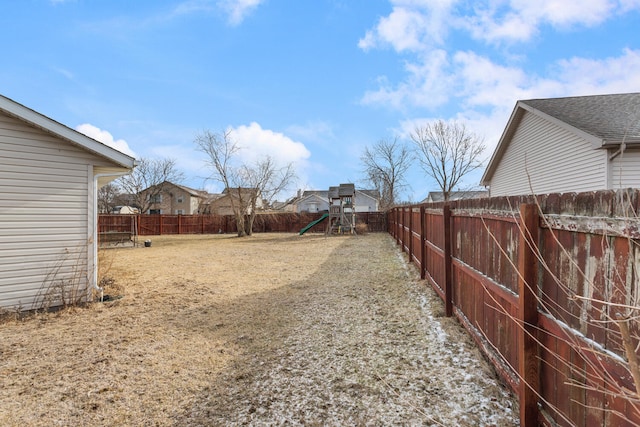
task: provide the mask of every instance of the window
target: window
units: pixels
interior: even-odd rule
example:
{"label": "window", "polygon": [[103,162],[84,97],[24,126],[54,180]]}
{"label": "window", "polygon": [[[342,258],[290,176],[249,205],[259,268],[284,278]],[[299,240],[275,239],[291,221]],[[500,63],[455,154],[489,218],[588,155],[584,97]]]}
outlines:
{"label": "window", "polygon": [[184,214],[184,210],[180,209],[178,209],[177,211],[176,209],[176,214],[178,215],[182,215]]}
{"label": "window", "polygon": [[183,194],[179,194],[177,197],[177,203],[183,203],[184,199],[184,198]]}
{"label": "window", "polygon": [[158,215],[162,213],[162,210],[160,209],[150,209],[149,212],[149,214],[156,215]]}
{"label": "window", "polygon": [[162,203],[162,194],[157,194],[153,195],[150,195],[149,199],[150,203]]}

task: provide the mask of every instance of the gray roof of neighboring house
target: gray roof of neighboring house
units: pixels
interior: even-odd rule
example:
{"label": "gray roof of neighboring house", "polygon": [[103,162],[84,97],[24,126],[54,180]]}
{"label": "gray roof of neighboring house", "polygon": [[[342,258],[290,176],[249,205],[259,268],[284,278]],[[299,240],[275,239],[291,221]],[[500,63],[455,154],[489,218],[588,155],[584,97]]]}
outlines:
{"label": "gray roof of neighboring house", "polygon": [[[479,190],[475,191],[453,191],[449,193],[449,200],[453,201],[454,200],[469,199],[487,197],[489,193],[487,190]],[[423,203],[429,201],[429,199],[434,202],[444,201],[444,196],[443,192],[429,192],[427,198],[423,199]]]}
{"label": "gray roof of neighboring house", "polygon": [[619,143],[623,141],[632,142],[640,142],[640,93],[628,93],[624,94],[597,95],[559,98],[524,100],[520,102],[598,138],[603,140],[603,145],[609,143]]}
{"label": "gray roof of neighboring house", "polygon": [[206,191],[202,190],[197,190],[183,185],[171,183],[172,184],[177,187],[183,190],[193,196],[206,198],[208,194]]}
{"label": "gray roof of neighboring house", "polygon": [[328,198],[328,195],[329,191],[327,190],[305,190],[302,194],[301,198],[304,198],[311,195],[316,195],[322,198]]}
{"label": "gray roof of neighboring house", "polygon": [[356,190],[356,192],[365,194],[370,197],[377,200],[380,196],[378,190],[370,189],[365,189],[363,190]]}

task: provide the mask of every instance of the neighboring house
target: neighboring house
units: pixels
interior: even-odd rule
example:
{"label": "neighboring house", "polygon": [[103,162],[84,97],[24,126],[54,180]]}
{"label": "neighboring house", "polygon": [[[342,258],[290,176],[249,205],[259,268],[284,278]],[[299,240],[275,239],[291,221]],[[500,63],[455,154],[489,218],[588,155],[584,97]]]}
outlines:
{"label": "neighboring house", "polygon": [[490,196],[496,196],[589,191],[640,187],[640,93],[621,94],[526,100],[518,101],[482,178],[481,184],[489,187]]}
{"label": "neighboring house", "polygon": [[241,208],[245,214],[250,214],[252,210],[250,200],[255,197],[256,199],[256,210],[262,210],[265,206],[258,189],[252,188],[233,188],[229,189],[225,189],[221,195],[213,195],[208,199],[202,213],[221,215],[234,215],[233,206]]}
{"label": "neighboring house", "polygon": [[62,304],[63,289],[65,298],[75,297],[84,300],[89,296],[91,288],[97,288],[97,192],[98,188],[127,173],[136,166],[133,158],[61,124],[8,98],[0,96],[0,307],[7,309],[27,310]]}
{"label": "neighboring house", "polygon": [[112,210],[111,214],[127,214],[129,215],[134,214],[138,214],[139,212],[138,208],[137,208],[130,206],[115,206]]}
{"label": "neighboring house", "polygon": [[307,212],[312,213],[325,212],[329,212],[329,207],[328,190],[306,190],[297,198],[293,204],[294,208],[293,210],[298,213]]}
{"label": "neighboring house", "polygon": [[[305,212],[315,213],[318,212],[329,212],[329,190],[308,190],[298,192],[298,197],[290,203],[292,207],[291,211],[300,213]],[[356,190],[354,200],[356,212],[373,212],[379,210],[379,199],[377,190]]]}
{"label": "neighboring house", "polygon": [[[485,190],[480,190],[478,191],[453,191],[449,193],[449,200],[451,201],[465,199],[473,199],[487,197],[489,196],[489,191]],[[440,191],[438,192],[429,192],[428,195],[421,203],[425,203],[440,202],[444,201],[444,193]]]}
{"label": "neighboring house", "polygon": [[[210,195],[205,191],[198,190],[166,181],[161,184],[163,188],[157,194],[149,195],[151,204],[146,214],[162,214],[185,215],[197,214]],[[145,189],[142,193],[149,193],[151,189]]]}
{"label": "neighboring house", "polygon": [[379,194],[377,190],[359,190],[355,189],[355,212],[374,212],[379,211]]}

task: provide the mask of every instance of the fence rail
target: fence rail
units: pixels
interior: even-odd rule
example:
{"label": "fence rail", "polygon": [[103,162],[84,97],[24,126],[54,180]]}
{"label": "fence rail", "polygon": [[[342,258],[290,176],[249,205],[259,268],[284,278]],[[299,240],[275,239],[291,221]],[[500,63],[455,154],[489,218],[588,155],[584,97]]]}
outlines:
{"label": "fence rail", "polygon": [[[542,425],[640,425],[640,407],[618,323],[612,321],[620,311],[629,316],[622,307],[637,306],[639,301],[638,269],[640,254],[636,241],[640,224],[636,216],[640,198],[637,190],[624,191],[482,199],[398,207],[388,212],[389,231],[420,272],[444,301],[446,314],[459,319],[519,398],[521,426]],[[638,321],[631,321],[636,351],[632,358],[638,358]]]}
{"label": "fence rail", "polygon": [[[122,214],[114,215],[100,214],[98,220],[98,230],[100,235],[118,232],[136,235],[197,234],[209,234],[232,233],[236,231],[235,217],[231,215],[132,215]],[[320,218],[323,214],[301,213],[271,213],[257,215],[253,227],[253,232],[297,232],[309,223]],[[382,212],[362,212],[356,214],[356,224],[366,224],[368,232],[387,232],[387,226],[386,214]],[[324,232],[326,223],[320,223],[311,228],[308,232]]]}

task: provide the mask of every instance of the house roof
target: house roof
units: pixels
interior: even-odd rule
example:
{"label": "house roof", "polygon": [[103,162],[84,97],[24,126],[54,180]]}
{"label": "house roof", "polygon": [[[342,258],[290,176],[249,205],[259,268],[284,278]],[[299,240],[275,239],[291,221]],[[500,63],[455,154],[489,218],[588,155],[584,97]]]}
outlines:
{"label": "house roof", "polygon": [[209,193],[203,190],[197,190],[183,185],[171,183],[169,183],[181,189],[191,195],[191,196],[204,198],[208,197]]}
{"label": "house roof", "polygon": [[372,198],[373,199],[377,200],[380,198],[379,191],[374,189],[364,189],[362,190],[356,190],[356,193],[364,194],[365,195]]}
{"label": "house roof", "polygon": [[305,194],[308,192],[306,192],[295,202],[298,203],[308,202],[313,199],[314,199],[319,201],[328,203],[328,201],[327,197],[316,193],[322,193],[320,192],[309,192],[309,194]]}
{"label": "house roof", "polygon": [[329,191],[327,190],[305,190],[302,194],[300,198],[301,199],[311,195],[315,195],[327,200]]}
{"label": "house roof", "polygon": [[612,144],[618,144],[622,142],[640,142],[640,93],[627,93],[623,94],[600,95],[560,98],[524,100],[520,102],[531,107],[602,140],[602,145]]}
{"label": "house roof", "polygon": [[628,93],[624,94],[614,94],[542,99],[521,100],[517,102],[481,180],[481,185],[489,185],[491,179],[524,114],[528,112],[542,118],[584,138],[594,148],[599,148],[618,145],[624,142],[631,144],[640,143],[640,93]]}
{"label": "house roof", "polygon": [[6,97],[0,95],[0,111],[27,123],[57,137],[63,139],[72,144],[103,158],[107,159],[121,167],[131,169],[137,165],[136,160],[132,157],[125,154],[87,136],[33,110]]}
{"label": "house roof", "polygon": [[[453,191],[449,193],[449,200],[458,200],[467,199],[480,198],[488,196],[489,191],[483,190],[476,191]],[[430,201],[435,202],[439,202],[444,201],[444,194],[440,191],[435,192],[429,192],[427,198],[424,199],[422,203],[428,202]]]}

